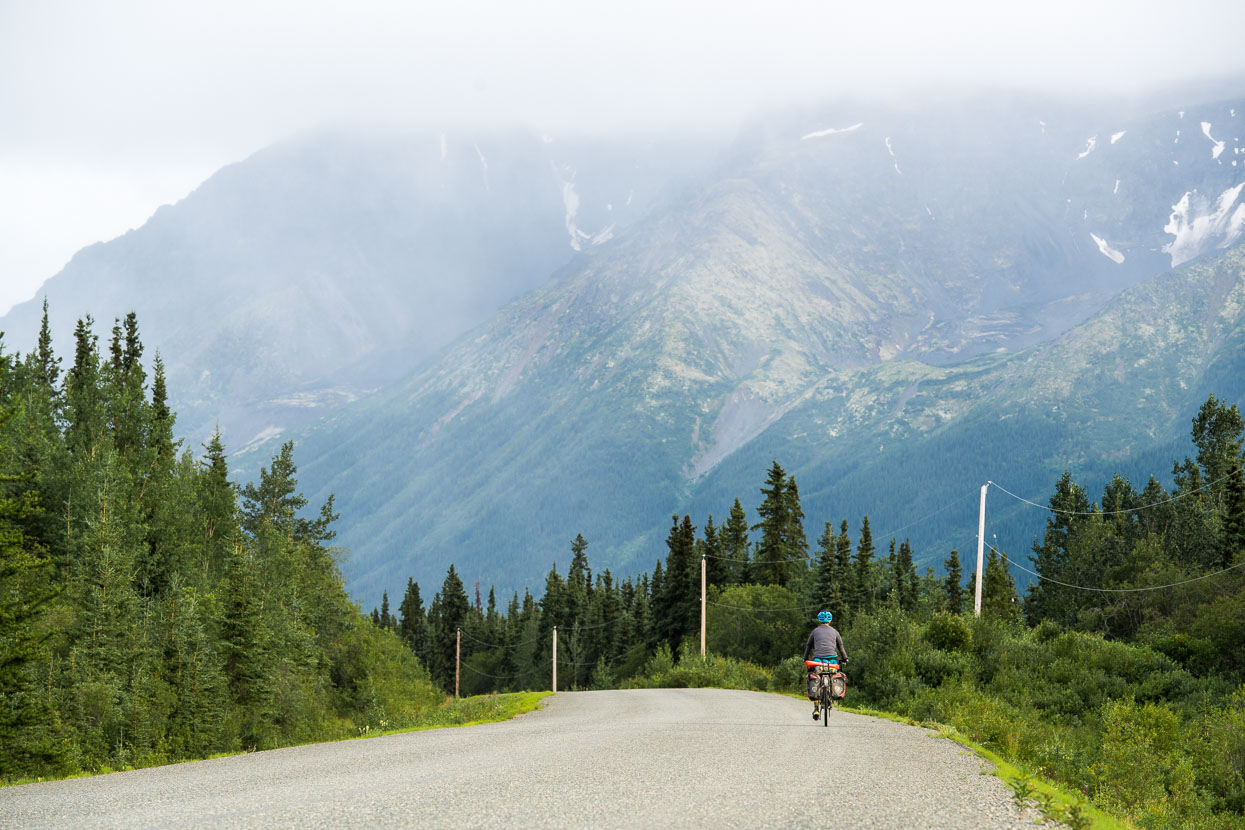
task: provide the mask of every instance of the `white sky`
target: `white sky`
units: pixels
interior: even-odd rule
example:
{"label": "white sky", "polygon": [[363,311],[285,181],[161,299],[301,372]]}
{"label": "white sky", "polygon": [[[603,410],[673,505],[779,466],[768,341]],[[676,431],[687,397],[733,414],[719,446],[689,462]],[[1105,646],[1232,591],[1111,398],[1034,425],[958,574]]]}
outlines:
{"label": "white sky", "polygon": [[216,169],[292,132],[327,122],[406,122],[437,127],[518,124],[549,131],[595,132],[661,126],[729,130],[758,109],[914,83],[964,82],[1117,92],[1206,75],[1245,71],[1245,4],[1236,0],[1073,2],[823,0],[754,2],[651,0],[477,0],[326,3],[319,0],[106,0],[0,0],[0,313],[30,296],[80,248],[141,225],[159,205],[179,200]]}

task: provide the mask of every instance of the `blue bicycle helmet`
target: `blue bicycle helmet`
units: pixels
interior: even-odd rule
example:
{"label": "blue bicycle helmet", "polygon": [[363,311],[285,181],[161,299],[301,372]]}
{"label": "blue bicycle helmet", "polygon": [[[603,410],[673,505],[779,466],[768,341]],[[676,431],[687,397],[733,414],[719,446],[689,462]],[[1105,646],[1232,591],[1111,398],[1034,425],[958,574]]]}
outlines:
{"label": "blue bicycle helmet", "polygon": [[817,619],[819,623],[829,623],[833,620],[833,616],[831,612],[827,611],[822,611],[817,614]]}

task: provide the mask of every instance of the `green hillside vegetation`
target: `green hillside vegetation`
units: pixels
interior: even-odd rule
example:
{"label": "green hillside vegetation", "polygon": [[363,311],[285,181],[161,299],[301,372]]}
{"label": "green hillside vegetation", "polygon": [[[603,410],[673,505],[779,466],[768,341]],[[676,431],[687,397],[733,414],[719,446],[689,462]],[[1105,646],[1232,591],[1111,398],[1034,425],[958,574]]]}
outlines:
{"label": "green hillside vegetation", "polygon": [[0,353],[0,782],[140,766],[419,725],[488,716],[479,706],[466,713],[442,712],[443,695],[398,636],[373,626],[346,595],[333,542],[331,498],[310,518],[303,517],[306,500],[298,492],[291,445],[284,446],[255,484],[232,485],[218,434],[197,459],[175,441],[163,367],[156,355],[149,383],[136,320],[132,314],[116,324],[102,355],[89,316],[77,326],[72,365],[63,370],[45,326],[36,348],[24,355]]}

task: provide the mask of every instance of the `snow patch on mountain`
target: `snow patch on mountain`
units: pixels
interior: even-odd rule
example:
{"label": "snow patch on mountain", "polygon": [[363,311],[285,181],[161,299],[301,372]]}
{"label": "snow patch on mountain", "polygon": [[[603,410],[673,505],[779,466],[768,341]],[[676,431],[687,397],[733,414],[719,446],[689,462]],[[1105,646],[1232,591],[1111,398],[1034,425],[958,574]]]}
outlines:
{"label": "snow patch on mountain", "polygon": [[802,136],[802,140],[805,140],[837,134],[854,132],[864,126],[863,122],[843,128],[830,128],[809,133]]}
{"label": "snow patch on mountain", "polygon": [[285,431],[284,427],[272,425],[267,427],[256,434],[238,450],[231,455],[236,456],[240,456],[258,449],[269,441],[278,437]]}
{"label": "snow patch on mountain", "polygon": [[1123,130],[1113,134],[1110,139],[1110,143],[1113,145],[1117,143],[1121,139],[1125,136],[1127,130]]}
{"label": "snow patch on mountain", "polygon": [[1102,238],[1091,232],[1090,235],[1101,253],[1105,256],[1118,264],[1122,264],[1126,257],[1119,251],[1113,248]]}
{"label": "snow patch on mountain", "polygon": [[486,191],[491,192],[488,173],[488,163],[486,158],[477,145],[474,146],[477,153],[481,167],[483,183]]}
{"label": "snow patch on mountain", "polygon": [[565,211],[565,226],[570,237],[570,245],[573,250],[578,251],[582,250],[581,241],[588,238],[588,234],[578,229],[575,223],[575,218],[579,208],[580,201],[573,182],[563,181],[562,186],[562,194]]}
{"label": "snow patch on mountain", "polygon": [[1113,191],[1113,195],[1118,194],[1119,187],[1121,179],[1116,179]]}
{"label": "snow patch on mountain", "polygon": [[[570,247],[576,251],[582,251],[585,243],[591,246],[601,244],[613,238],[616,223],[611,223],[595,233],[589,233],[578,226],[576,219],[579,212],[581,201],[575,185],[575,171],[568,166],[560,168],[556,163],[550,162],[555,176],[561,185],[562,197],[565,211],[564,224],[568,234]],[[630,205],[631,193],[627,200]],[[612,212],[612,204],[607,208]],[[564,178],[564,172],[570,175]]]}
{"label": "snow patch on mountain", "polygon": [[1217,159],[1225,148],[1225,141],[1214,139],[1210,132],[1213,123],[1203,121],[1201,124],[1202,131],[1206,138],[1211,141],[1213,145],[1212,152],[1212,159]]}
{"label": "snow patch on mountain", "polygon": [[1088,140],[1086,148],[1084,151],[1078,154],[1077,159],[1082,159],[1089,155],[1095,149],[1097,141],[1097,136],[1093,136]]}
{"label": "snow patch on mountain", "polygon": [[1212,204],[1195,191],[1186,192],[1172,210],[1168,224],[1164,226],[1164,231],[1174,236],[1175,240],[1162,247],[1162,252],[1170,254],[1173,268],[1200,255],[1213,247],[1225,248],[1237,241],[1245,230],[1245,204],[1238,201],[1245,186],[1243,182],[1224,191]]}
{"label": "snow patch on mountain", "polygon": [[897,173],[902,174],[902,172],[898,164],[896,155],[894,153],[890,138],[886,137],[884,141],[889,154],[892,159],[893,166]]}

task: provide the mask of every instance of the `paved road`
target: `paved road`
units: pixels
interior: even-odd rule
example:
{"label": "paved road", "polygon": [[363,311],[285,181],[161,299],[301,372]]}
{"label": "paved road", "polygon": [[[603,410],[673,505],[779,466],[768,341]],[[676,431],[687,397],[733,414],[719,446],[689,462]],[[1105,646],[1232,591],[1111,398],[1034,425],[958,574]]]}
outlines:
{"label": "paved road", "polygon": [[1032,815],[1021,821],[1005,786],[993,776],[979,774],[986,764],[954,742],[933,738],[927,730],[835,711],[828,729],[811,720],[811,709],[799,700],[767,694],[722,690],[638,690],[558,694],[542,709],[509,722],[306,746],[94,777],[0,789],[0,828],[119,828],[168,827],[255,828],[284,827],[551,828],[709,827],[714,828],[1033,828]]}

